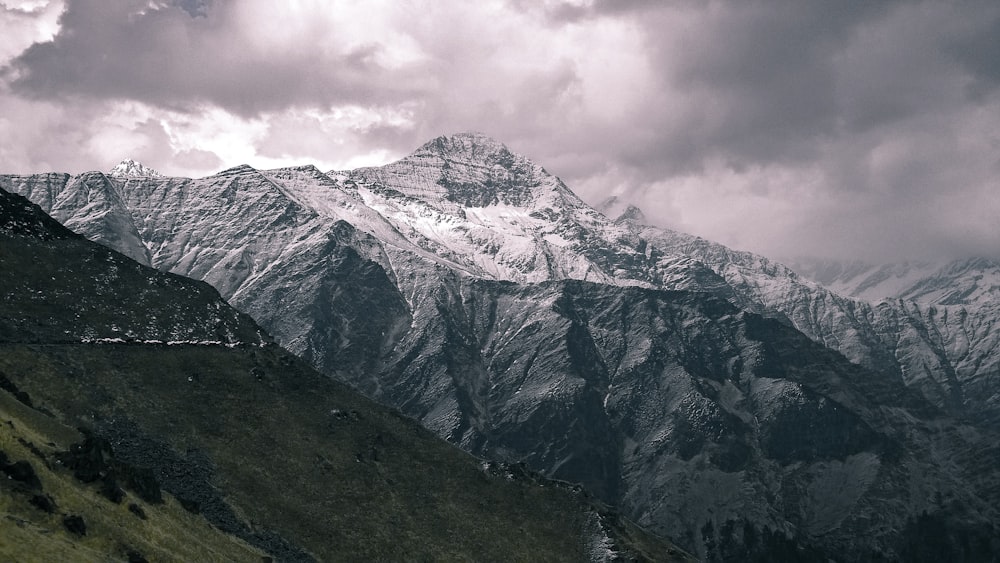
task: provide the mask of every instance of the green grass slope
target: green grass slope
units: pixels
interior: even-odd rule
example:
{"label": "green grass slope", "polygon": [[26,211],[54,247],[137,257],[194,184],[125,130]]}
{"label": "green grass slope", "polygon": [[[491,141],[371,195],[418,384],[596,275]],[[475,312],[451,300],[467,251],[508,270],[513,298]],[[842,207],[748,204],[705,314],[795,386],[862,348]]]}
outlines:
{"label": "green grass slope", "polygon": [[85,439],[78,432],[20,403],[8,392],[0,392],[0,473],[7,473],[0,488],[0,560],[24,562],[41,561],[206,561],[262,561],[266,554],[244,542],[213,527],[202,517],[188,511],[171,495],[162,495],[162,502],[148,502],[129,490],[117,504],[101,493],[98,485],[85,485],[58,461],[60,455]]}

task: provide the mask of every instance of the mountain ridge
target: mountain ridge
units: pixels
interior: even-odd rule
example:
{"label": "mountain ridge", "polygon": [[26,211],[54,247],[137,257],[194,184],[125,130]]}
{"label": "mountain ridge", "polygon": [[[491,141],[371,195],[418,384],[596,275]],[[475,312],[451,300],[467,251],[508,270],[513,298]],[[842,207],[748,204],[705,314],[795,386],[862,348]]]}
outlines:
{"label": "mountain ridge", "polygon": [[834,260],[824,260],[801,258],[790,261],[792,268],[809,278],[840,294],[874,303],[884,300],[900,299],[917,302],[927,305],[955,305],[978,306],[1000,301],[1000,264],[997,260],[984,257],[972,257],[942,262],[905,262],[882,264],[870,264],[862,262],[846,263]]}
{"label": "mountain ridge", "polygon": [[[277,346],[246,315],[230,308],[208,284],[145,267],[114,251],[69,233],[19,196],[0,190],[0,412],[6,422],[0,429],[0,471],[29,483],[41,501],[13,486],[0,489],[0,558],[104,561],[108,558],[259,561],[272,558],[283,561],[501,558],[606,561],[621,557],[643,560],[689,560],[684,553],[640,529],[577,488],[547,480],[523,467],[474,458],[443,442],[396,411],[378,405],[312,369]],[[55,238],[35,226],[45,225],[65,236]],[[128,475],[143,476],[139,490]],[[41,485],[28,477],[41,475]]]}
{"label": "mountain ridge", "polygon": [[[152,265],[207,281],[309,363],[418,419],[434,432],[473,452],[490,452],[507,461],[526,461],[546,475],[582,481],[640,521],[661,530],[684,529],[684,545],[703,558],[718,559],[765,536],[777,544],[862,556],[899,556],[922,511],[943,511],[907,493],[899,476],[930,475],[926,491],[966,499],[969,521],[996,520],[962,490],[988,490],[995,473],[950,472],[930,453],[944,448],[959,458],[986,442],[944,440],[944,430],[974,423],[970,435],[988,436],[994,429],[996,352],[989,310],[918,306],[902,302],[874,306],[830,293],[775,262],[683,234],[608,218],[587,206],[545,170],[492,141],[477,149],[475,135],[436,139],[395,164],[327,175],[307,166],[259,172],[241,168],[203,179],[148,179],[131,182],[115,213],[129,216]],[[3,176],[0,183],[46,204],[61,221],[85,215],[73,194],[80,182]],[[848,447],[823,454],[802,445],[802,436],[773,428],[794,428],[816,420],[818,436],[845,436]],[[828,504],[837,479],[858,482],[846,504]],[[127,238],[101,229],[129,228],[104,221],[92,237],[128,248]],[[861,523],[876,516],[884,523],[876,534]],[[852,534],[866,534],[866,544],[851,543]],[[984,405],[983,416],[968,422],[978,405]],[[912,397],[917,403],[896,404],[898,396]],[[866,377],[882,386],[863,387]],[[811,370],[818,384],[802,377]]]}

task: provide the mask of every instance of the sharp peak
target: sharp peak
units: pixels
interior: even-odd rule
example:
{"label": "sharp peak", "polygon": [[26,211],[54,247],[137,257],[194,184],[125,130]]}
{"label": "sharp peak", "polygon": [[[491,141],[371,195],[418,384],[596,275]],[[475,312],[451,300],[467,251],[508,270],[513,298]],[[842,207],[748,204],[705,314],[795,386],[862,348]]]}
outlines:
{"label": "sharp peak", "polygon": [[260,171],[247,164],[242,164],[223,170],[213,175],[214,176],[230,176],[248,173],[255,173],[259,174]]}
{"label": "sharp peak", "polygon": [[109,171],[108,176],[122,178],[149,177],[162,177],[162,174],[151,168],[150,168],[131,158],[125,158],[117,165]]}

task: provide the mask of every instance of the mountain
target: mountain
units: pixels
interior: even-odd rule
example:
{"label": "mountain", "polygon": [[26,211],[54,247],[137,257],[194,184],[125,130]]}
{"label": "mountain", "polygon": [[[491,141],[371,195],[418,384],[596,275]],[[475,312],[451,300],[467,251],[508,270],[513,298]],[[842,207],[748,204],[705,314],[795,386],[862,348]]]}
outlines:
{"label": "mountain", "polygon": [[1000,261],[980,257],[950,262],[936,271],[915,283],[899,294],[899,298],[924,303],[978,307],[994,304],[1000,301]]}
{"label": "mountain", "polygon": [[931,305],[960,305],[968,307],[981,307],[1000,301],[1000,265],[997,261],[980,257],[943,263],[925,262],[908,262],[880,265],[800,258],[789,263],[795,271],[837,293],[871,302],[895,299],[901,299]]}
{"label": "mountain", "polygon": [[989,308],[930,307],[903,301],[877,306],[837,295],[772,261],[680,233],[644,226],[635,210],[614,221],[584,204],[558,178],[494,140],[475,133],[436,138],[396,164],[327,174],[309,166],[262,171],[243,165],[203,179],[156,178],[122,181],[94,172],[78,176],[0,176],[0,186],[27,196],[63,223],[156,268],[208,281],[233,305],[252,316],[282,344],[320,370],[413,417],[435,433],[476,454],[526,465],[552,478],[576,482],[659,534],[670,535],[702,559],[761,558],[931,559],[943,552],[961,560],[988,554],[997,531],[997,349]]}
{"label": "mountain", "polygon": [[0,490],[0,560],[101,560],[267,561],[452,559],[599,561],[622,559],[648,561],[688,560],[683,552],[648,534],[570,484],[550,481],[522,466],[476,459],[444,442],[397,412],[377,405],[315,371],[273,343],[249,317],[232,309],[205,283],[153,270],[70,232],[21,197],[0,190],[0,471],[6,484]]}
{"label": "mountain", "polygon": [[[1000,314],[1000,301],[990,298],[989,291],[966,291],[967,295],[976,297],[975,302],[937,305],[899,299],[883,300],[873,303],[844,297],[800,276],[784,265],[751,253],[733,250],[719,244],[678,232],[630,223],[637,236],[645,237],[653,245],[694,258],[724,278],[737,295],[740,306],[791,324],[815,341],[835,349],[853,362],[877,371],[892,374],[937,406],[960,418],[969,419],[996,429],[1000,423],[1000,394],[998,390],[1000,367],[1000,336],[992,329]],[[938,277],[936,283],[915,284],[910,294],[928,296],[933,287],[946,294],[947,277]]]}
{"label": "mountain", "polygon": [[109,171],[108,176],[121,179],[155,177],[156,178],[163,176],[158,172],[145,166],[138,162],[131,159],[125,159]]}

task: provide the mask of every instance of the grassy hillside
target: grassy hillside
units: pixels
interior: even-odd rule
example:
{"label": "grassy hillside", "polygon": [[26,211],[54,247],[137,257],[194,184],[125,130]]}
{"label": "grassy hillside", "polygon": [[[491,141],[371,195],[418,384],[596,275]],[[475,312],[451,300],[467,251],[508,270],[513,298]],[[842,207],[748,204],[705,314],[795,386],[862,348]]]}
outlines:
{"label": "grassy hillside", "polygon": [[87,485],[75,478],[72,471],[60,465],[59,455],[85,439],[80,433],[16,401],[10,393],[0,391],[0,450],[4,459],[0,466],[0,473],[7,473],[4,485],[0,490],[0,559],[7,561],[106,561],[110,558],[122,561],[262,561],[266,554],[244,542],[213,527],[203,518],[184,509],[172,495],[162,495],[162,502],[148,502],[129,490],[117,504],[102,494],[98,484]]}

